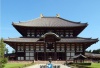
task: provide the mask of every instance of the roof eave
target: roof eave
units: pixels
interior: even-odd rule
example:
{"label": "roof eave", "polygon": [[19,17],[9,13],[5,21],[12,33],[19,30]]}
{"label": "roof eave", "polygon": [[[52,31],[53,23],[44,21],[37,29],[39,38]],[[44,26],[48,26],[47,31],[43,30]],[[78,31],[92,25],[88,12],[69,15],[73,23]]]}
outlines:
{"label": "roof eave", "polygon": [[87,25],[74,26],[30,26],[18,25],[14,23],[12,24],[15,28],[16,26],[21,27],[30,27],[34,28],[32,27],[37,28],[35,27],[39,28],[37,27],[42,28],[47,27],[45,28],[49,27],[54,28],[52,27],[56,28],[61,27],[61,28],[65,27],[69,28],[76,27],[87,27]]}

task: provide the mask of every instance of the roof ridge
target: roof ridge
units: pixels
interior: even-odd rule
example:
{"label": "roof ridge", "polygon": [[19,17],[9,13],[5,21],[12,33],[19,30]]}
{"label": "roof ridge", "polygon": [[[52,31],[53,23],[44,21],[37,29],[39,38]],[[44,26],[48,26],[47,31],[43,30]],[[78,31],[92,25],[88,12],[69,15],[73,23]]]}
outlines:
{"label": "roof ridge", "polygon": [[88,24],[86,23],[77,22],[66,19],[60,17],[56,17],[58,18],[69,22],[79,24]]}
{"label": "roof ridge", "polygon": [[41,17],[39,17],[29,20],[25,21],[13,22],[11,23],[13,24],[24,23],[31,21],[38,19],[41,19]]}
{"label": "roof ridge", "polygon": [[40,18],[57,18],[59,17],[51,16],[47,16],[43,17]]}

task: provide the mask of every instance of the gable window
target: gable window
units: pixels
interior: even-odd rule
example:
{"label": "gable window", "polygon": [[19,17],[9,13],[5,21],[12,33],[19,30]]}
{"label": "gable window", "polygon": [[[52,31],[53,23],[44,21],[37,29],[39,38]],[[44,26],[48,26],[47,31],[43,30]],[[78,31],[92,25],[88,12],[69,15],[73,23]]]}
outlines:
{"label": "gable window", "polygon": [[30,46],[30,50],[33,51],[34,49],[34,47],[32,46]]}
{"label": "gable window", "polygon": [[35,37],[34,32],[34,30],[31,31],[31,36],[34,37]]}
{"label": "gable window", "polygon": [[36,46],[36,50],[39,51],[39,46]]}
{"label": "gable window", "polygon": [[40,37],[40,32],[35,33],[37,34],[37,37]]}
{"label": "gable window", "polygon": [[27,30],[27,37],[30,37],[30,30]]}
{"label": "gable window", "polygon": [[17,50],[20,51],[20,46],[18,46]]}
{"label": "gable window", "polygon": [[73,30],[70,30],[70,37],[73,37]]}
{"label": "gable window", "polygon": [[41,51],[45,50],[44,49],[44,46],[41,46]]}
{"label": "gable window", "polygon": [[64,33],[63,30],[60,30],[60,37],[64,37]]}
{"label": "gable window", "polygon": [[24,49],[24,46],[21,46],[21,51],[25,50]]}
{"label": "gable window", "polygon": [[65,37],[69,37],[69,32],[67,30],[65,33]]}
{"label": "gable window", "polygon": [[70,51],[70,46],[67,46],[67,51]]}
{"label": "gable window", "polygon": [[80,45],[80,51],[84,50],[83,49],[83,47],[81,43]]}
{"label": "gable window", "polygon": [[79,51],[79,45],[77,45],[76,48],[77,51]]}
{"label": "gable window", "polygon": [[75,51],[75,44],[71,44],[71,50],[74,51]]}
{"label": "gable window", "polygon": [[60,46],[57,46],[57,50],[59,51],[60,50]]}
{"label": "gable window", "polygon": [[38,35],[37,33],[37,37],[40,37],[39,33]]}
{"label": "gable window", "polygon": [[29,46],[26,46],[26,50],[29,51]]}
{"label": "gable window", "polygon": [[64,51],[65,50],[63,45],[62,47],[61,45],[61,51]]}

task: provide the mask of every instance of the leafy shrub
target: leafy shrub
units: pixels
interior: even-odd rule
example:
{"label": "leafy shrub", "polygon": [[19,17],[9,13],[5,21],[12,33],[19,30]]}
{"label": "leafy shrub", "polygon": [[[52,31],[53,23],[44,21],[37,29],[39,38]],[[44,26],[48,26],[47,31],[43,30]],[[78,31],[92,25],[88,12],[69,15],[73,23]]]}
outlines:
{"label": "leafy shrub", "polygon": [[1,61],[2,64],[6,64],[8,61],[8,59],[7,58],[3,58]]}
{"label": "leafy shrub", "polygon": [[0,59],[0,68],[4,68],[5,64],[9,61],[8,60],[7,58],[4,58]]}
{"label": "leafy shrub", "polygon": [[91,65],[91,63],[75,63],[71,62],[67,64],[72,65],[83,65],[88,66],[86,65]]}

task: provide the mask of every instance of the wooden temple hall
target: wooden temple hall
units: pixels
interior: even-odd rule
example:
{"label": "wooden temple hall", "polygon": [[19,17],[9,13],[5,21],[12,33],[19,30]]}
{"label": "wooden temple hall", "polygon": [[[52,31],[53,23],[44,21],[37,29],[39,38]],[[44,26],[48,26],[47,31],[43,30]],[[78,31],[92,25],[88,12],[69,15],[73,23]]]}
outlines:
{"label": "wooden temple hall", "polygon": [[40,15],[40,17],[35,19],[24,22],[19,22],[17,23],[13,22],[12,24],[17,31],[22,35],[22,37],[16,38],[12,38],[4,39],[4,42],[9,45],[14,49],[15,49],[15,60],[29,60],[27,61],[32,60],[32,61],[35,60],[48,60],[49,56],[50,58],[51,56],[52,60],[73,60],[72,56],[73,58],[76,55],[80,54],[84,55],[85,53],[85,49],[86,49],[90,46],[98,41],[98,39],[85,38],[79,37],[78,36],[87,26],[88,25],[87,23],[83,23],[77,22],[72,21],[61,18],[59,14],[56,15],[58,16],[50,17],[46,17],[42,15]]}

